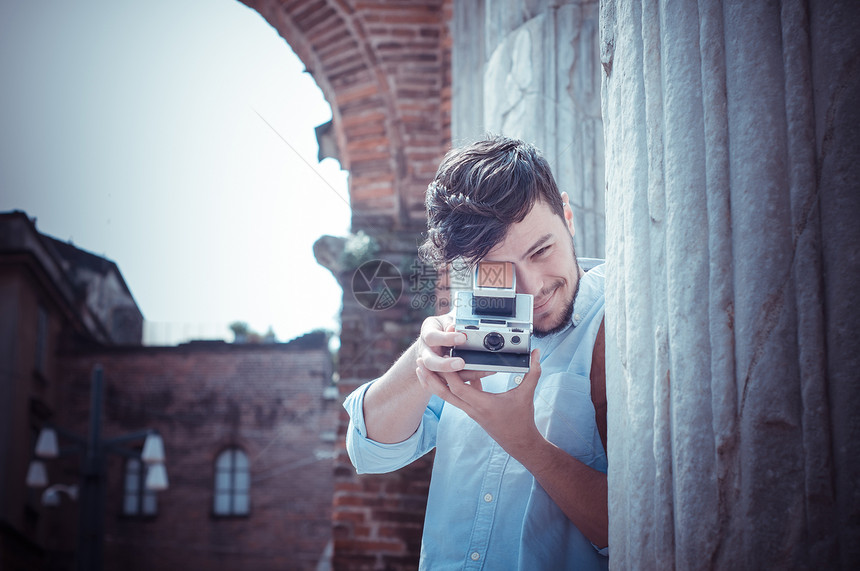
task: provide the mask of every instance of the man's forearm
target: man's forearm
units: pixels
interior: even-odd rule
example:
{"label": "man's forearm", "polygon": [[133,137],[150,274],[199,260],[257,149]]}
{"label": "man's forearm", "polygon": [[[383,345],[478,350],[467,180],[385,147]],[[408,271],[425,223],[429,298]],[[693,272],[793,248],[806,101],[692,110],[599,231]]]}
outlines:
{"label": "man's forearm", "polygon": [[397,443],[407,439],[415,432],[419,425],[431,395],[421,385],[417,379],[415,371],[416,365],[416,342],[396,361],[389,370],[369,387],[364,398],[364,418],[368,438],[381,443]]}
{"label": "man's forearm", "polygon": [[601,548],[608,546],[608,488],[606,475],[584,464],[550,442],[544,440],[516,458],[530,471],[537,481],[564,513],[593,544]]}

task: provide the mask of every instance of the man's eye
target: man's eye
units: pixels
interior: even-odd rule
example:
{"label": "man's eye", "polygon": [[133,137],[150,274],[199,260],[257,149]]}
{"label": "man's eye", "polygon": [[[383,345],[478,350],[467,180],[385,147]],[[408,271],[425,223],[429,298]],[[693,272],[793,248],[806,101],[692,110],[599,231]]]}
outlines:
{"label": "man's eye", "polygon": [[550,248],[549,246],[545,246],[534,252],[532,258],[537,258],[541,256],[546,253],[549,249]]}

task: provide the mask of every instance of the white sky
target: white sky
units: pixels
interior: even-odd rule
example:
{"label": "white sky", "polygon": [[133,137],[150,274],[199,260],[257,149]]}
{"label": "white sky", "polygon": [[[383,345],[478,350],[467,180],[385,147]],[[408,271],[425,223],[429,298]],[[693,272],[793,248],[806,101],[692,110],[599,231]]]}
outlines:
{"label": "white sky", "polygon": [[[260,15],[234,0],[0,0],[0,211],[20,209],[37,218],[37,229],[116,262],[146,319],[145,343],[170,344],[193,338],[233,338],[227,324],[240,319],[262,334],[271,326],[279,340],[288,340],[320,326],[337,330],[341,291],[332,275],[314,261],[311,247],[321,234],[346,235],[349,225],[347,174],[330,158],[319,165],[313,127],[331,119],[330,106],[289,46]],[[255,112],[263,116],[287,140],[286,144]]]}

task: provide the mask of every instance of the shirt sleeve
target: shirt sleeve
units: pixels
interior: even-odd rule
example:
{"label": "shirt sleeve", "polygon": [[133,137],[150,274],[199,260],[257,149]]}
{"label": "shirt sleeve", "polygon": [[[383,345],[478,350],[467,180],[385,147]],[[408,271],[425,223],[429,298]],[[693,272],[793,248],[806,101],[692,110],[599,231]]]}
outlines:
{"label": "shirt sleeve", "polygon": [[444,401],[434,395],[425,409],[419,426],[414,434],[400,443],[389,444],[377,442],[367,437],[363,408],[364,397],[373,380],[359,387],[345,399],[344,406],[350,418],[346,436],[346,448],[351,461],[358,474],[391,472],[409,464],[435,447],[436,443],[436,432]]}

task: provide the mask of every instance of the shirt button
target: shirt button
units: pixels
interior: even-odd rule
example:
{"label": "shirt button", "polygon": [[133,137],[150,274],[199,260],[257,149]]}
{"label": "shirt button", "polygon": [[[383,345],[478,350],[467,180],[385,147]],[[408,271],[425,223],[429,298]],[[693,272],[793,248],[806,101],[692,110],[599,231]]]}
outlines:
{"label": "shirt button", "polygon": [[577,313],[577,314],[574,315],[574,320],[576,321],[580,321],[581,319],[581,315]]}
{"label": "shirt button", "polygon": [[493,498],[493,495],[490,493],[486,493],[484,496],[484,501],[490,503],[488,502],[492,502]]}
{"label": "shirt button", "polygon": [[515,384],[519,385],[521,384],[523,380],[523,376],[519,375],[515,377],[514,376],[514,380]]}
{"label": "shirt button", "polygon": [[480,559],[480,554],[477,552],[473,552],[470,556],[473,561],[476,561]]}

